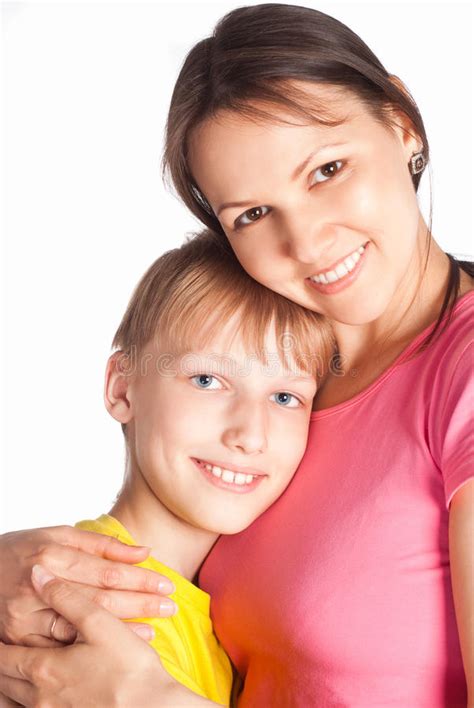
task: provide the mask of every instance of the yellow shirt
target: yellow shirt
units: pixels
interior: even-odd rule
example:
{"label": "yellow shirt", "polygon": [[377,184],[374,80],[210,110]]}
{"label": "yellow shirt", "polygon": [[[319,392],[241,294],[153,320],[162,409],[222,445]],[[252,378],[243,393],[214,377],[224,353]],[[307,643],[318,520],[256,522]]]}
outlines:
{"label": "yellow shirt", "polygon": [[[176,590],[170,597],[177,603],[179,610],[176,615],[166,618],[138,618],[133,620],[150,624],[155,630],[155,637],[150,643],[159,654],[164,667],[169,674],[182,684],[198,694],[218,703],[228,706],[232,687],[232,667],[230,661],[214,634],[210,614],[210,596],[175,571],[162,564],[150,556],[143,562],[136,565],[153,570],[169,578],[174,583]],[[105,514],[94,520],[82,521],[76,524],[78,528],[114,537],[129,545],[137,545],[126,529],[114,518]]]}

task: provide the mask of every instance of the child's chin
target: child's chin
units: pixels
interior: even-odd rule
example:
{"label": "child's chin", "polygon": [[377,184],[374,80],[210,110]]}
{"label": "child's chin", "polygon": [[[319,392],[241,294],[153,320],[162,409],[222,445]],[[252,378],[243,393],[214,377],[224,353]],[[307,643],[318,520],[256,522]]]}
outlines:
{"label": "child's chin", "polygon": [[243,531],[249,527],[255,520],[254,518],[248,519],[242,520],[244,519],[237,519],[233,520],[229,519],[219,524],[216,524],[217,528],[213,530],[220,535],[230,535],[239,533]]}

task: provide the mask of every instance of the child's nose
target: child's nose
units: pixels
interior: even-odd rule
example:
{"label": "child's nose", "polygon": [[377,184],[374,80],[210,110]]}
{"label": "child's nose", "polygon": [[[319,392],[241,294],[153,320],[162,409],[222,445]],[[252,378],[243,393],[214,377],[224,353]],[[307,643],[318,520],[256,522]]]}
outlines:
{"label": "child's nose", "polygon": [[223,434],[223,443],[230,449],[237,450],[246,454],[256,454],[264,452],[267,447],[266,416],[264,411],[257,406],[243,407],[239,410],[234,412]]}

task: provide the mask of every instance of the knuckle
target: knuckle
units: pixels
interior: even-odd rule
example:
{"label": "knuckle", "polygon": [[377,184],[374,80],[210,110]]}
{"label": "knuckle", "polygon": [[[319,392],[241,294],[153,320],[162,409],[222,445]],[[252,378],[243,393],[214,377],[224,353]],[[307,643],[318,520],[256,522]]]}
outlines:
{"label": "knuckle", "polygon": [[46,527],[42,529],[46,538],[50,539],[51,541],[55,542],[59,539],[63,539],[69,537],[71,532],[72,527],[68,525],[59,525],[52,527]]}
{"label": "knuckle", "polygon": [[6,643],[11,644],[23,644],[23,633],[18,630],[13,622],[3,621],[0,624],[0,636],[2,640]]}
{"label": "knuckle", "polygon": [[40,548],[40,549],[36,555],[35,563],[44,566],[49,569],[53,568],[61,552],[61,548],[58,544],[52,543],[48,543]]}
{"label": "knuckle", "polygon": [[156,617],[160,617],[160,601],[156,598],[151,597],[143,600],[142,606],[143,614],[142,616],[147,618]]}
{"label": "knuckle", "polygon": [[31,661],[29,672],[34,684],[39,687],[47,685],[51,678],[51,671],[48,662],[40,655],[36,655]]}
{"label": "knuckle", "polygon": [[34,618],[33,613],[25,612],[25,608],[18,596],[7,603],[3,609],[3,617],[1,618],[2,636],[12,643],[17,644],[22,643],[24,636],[31,632],[31,623]]}
{"label": "knuckle", "polygon": [[142,576],[141,581],[141,587],[140,589],[146,592],[158,592],[159,586],[159,577],[156,572],[150,571],[145,571]]}
{"label": "knuckle", "polygon": [[108,536],[103,538],[103,545],[102,549],[106,554],[108,550],[113,550],[118,547],[122,545],[120,541],[112,536]]}
{"label": "knuckle", "polygon": [[54,704],[53,701],[49,698],[45,696],[38,696],[34,703],[34,708],[54,708]]}
{"label": "knuckle", "polygon": [[7,625],[13,626],[16,621],[19,620],[24,612],[21,612],[21,604],[18,596],[13,598],[6,602],[3,611],[3,618]]}
{"label": "knuckle", "polygon": [[100,621],[101,619],[99,611],[92,611],[81,621],[81,635],[89,635],[95,633],[97,633],[100,626]]}
{"label": "knuckle", "polygon": [[63,600],[68,598],[71,593],[69,586],[67,585],[65,581],[58,579],[54,579],[48,583],[48,591],[49,599],[53,605],[53,606],[57,603],[61,604]]}
{"label": "knuckle", "polygon": [[99,582],[101,586],[105,588],[116,588],[122,583],[123,579],[121,571],[114,566],[106,566],[101,572],[99,578]]}
{"label": "knuckle", "polygon": [[115,609],[116,605],[113,595],[110,593],[101,591],[95,593],[92,598],[95,603],[104,609],[111,613],[113,613]]}

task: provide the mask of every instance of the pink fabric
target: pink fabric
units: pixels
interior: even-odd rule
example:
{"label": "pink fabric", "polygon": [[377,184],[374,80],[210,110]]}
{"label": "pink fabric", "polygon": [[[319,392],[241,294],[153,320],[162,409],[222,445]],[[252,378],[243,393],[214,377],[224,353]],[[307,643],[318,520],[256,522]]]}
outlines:
{"label": "pink fabric", "polygon": [[313,414],[306,454],[286,493],[244,533],[220,539],[201,570],[200,585],[212,595],[212,614],[217,634],[246,683],[238,706],[322,708],[330,706],[428,708],[466,706],[466,689],[452,597],[448,545],[448,505],[455,491],[473,474],[473,428],[472,335],[474,292],[459,300],[447,330],[428,350],[412,359],[407,359],[429,330],[424,331],[375,383],[350,401]]}

